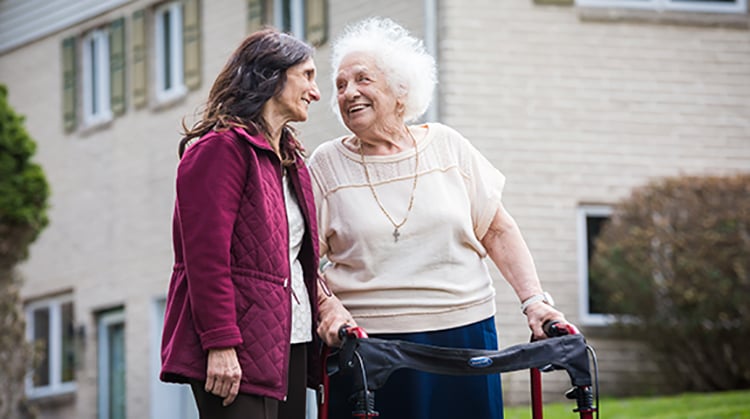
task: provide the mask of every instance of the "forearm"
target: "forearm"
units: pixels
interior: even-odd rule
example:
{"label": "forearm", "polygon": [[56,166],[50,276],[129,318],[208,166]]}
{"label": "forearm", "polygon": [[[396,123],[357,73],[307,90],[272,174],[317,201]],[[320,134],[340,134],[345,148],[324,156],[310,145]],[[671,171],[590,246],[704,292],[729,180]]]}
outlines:
{"label": "forearm", "polygon": [[[488,232],[482,240],[488,254],[516,293],[521,302],[535,295],[543,293],[543,289],[540,282],[531,253],[514,219],[501,207],[495,216]],[[542,326],[546,321],[552,320],[565,321],[564,315],[550,305],[539,301],[529,305],[524,313],[527,317],[528,326],[537,340],[545,337]]]}
{"label": "forearm", "polygon": [[543,292],[531,253],[514,219],[501,207],[496,214],[487,233],[482,240],[483,244],[487,251],[489,256],[496,265],[506,280],[514,290],[520,302],[532,296]]}
{"label": "forearm", "polygon": [[338,331],[343,325],[356,326],[356,323],[349,312],[345,308],[341,302],[332,292],[328,286],[324,273],[320,273],[318,280],[318,295],[319,321],[317,331],[319,336],[325,341],[328,346],[334,347],[339,345]]}

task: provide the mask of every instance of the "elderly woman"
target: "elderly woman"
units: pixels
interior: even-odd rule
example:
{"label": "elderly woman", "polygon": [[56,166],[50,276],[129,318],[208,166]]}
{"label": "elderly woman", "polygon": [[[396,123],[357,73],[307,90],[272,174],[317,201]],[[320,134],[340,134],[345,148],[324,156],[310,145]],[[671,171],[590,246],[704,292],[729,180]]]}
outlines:
{"label": "elderly woman", "polygon": [[[408,125],[427,110],[436,82],[435,60],[424,50],[423,43],[389,19],[369,19],[349,27],[333,46],[333,73],[337,114],[352,134],[334,139],[319,146],[309,160],[318,214],[320,252],[331,262],[324,275],[333,294],[319,292],[320,321],[317,333],[332,347],[339,343],[336,333],[342,324],[360,325],[373,337],[404,340],[441,346],[497,349],[495,293],[485,256],[489,256],[515,291],[534,336],[543,339],[542,322],[565,319],[542,289],[529,251],[517,225],[502,205],[501,194],[506,178],[459,133],[440,123]],[[410,370],[398,370],[378,393],[376,408],[384,418],[463,418],[482,419],[503,417],[500,375],[464,377],[434,375]],[[331,418],[347,418],[352,414],[346,400],[350,390],[343,377],[332,376],[329,401]]]}

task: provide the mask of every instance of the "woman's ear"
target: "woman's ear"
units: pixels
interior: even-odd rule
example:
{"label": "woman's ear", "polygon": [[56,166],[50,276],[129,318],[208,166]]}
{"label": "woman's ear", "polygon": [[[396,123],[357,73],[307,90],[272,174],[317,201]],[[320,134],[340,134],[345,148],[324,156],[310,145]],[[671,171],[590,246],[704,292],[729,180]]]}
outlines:
{"label": "woman's ear", "polygon": [[403,118],[405,114],[406,110],[406,104],[408,97],[409,92],[406,85],[400,83],[399,86],[396,90],[396,111],[398,116]]}

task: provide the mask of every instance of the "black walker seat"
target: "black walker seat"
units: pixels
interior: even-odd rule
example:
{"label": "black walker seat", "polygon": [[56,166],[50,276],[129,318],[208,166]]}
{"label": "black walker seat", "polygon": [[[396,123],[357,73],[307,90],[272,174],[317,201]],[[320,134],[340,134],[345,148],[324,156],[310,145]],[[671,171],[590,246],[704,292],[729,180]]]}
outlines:
{"label": "black walker seat", "polygon": [[544,371],[553,370],[566,370],[574,386],[591,386],[591,377],[586,345],[583,335],[568,335],[523,344],[515,345],[498,351],[441,347],[421,344],[398,340],[385,340],[376,338],[354,339],[347,339],[341,349],[331,354],[326,362],[329,375],[350,368],[359,368],[356,353],[361,357],[367,382],[354,383],[363,387],[353,390],[363,390],[365,383],[371,392],[382,387],[393,372],[401,368],[409,368],[431,373],[453,375],[482,375],[515,371],[536,368]]}

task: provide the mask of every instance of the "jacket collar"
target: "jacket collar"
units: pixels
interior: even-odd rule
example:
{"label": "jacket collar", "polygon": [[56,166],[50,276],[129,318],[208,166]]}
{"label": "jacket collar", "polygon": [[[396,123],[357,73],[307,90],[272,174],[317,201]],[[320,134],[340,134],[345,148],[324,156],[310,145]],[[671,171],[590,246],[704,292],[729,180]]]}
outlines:
{"label": "jacket collar", "polygon": [[244,128],[238,127],[233,127],[231,130],[247,141],[254,146],[266,150],[273,151],[269,143],[266,139],[264,135],[260,132],[254,135],[250,135]]}
{"label": "jacket collar", "polygon": [[[255,147],[265,150],[269,151],[274,152],[269,143],[263,134],[259,133],[255,135],[250,135],[244,128],[238,127],[233,127],[231,130],[237,134],[240,138],[244,139],[248,142]],[[299,167],[300,164],[302,164],[301,159],[297,159],[295,166]]]}

